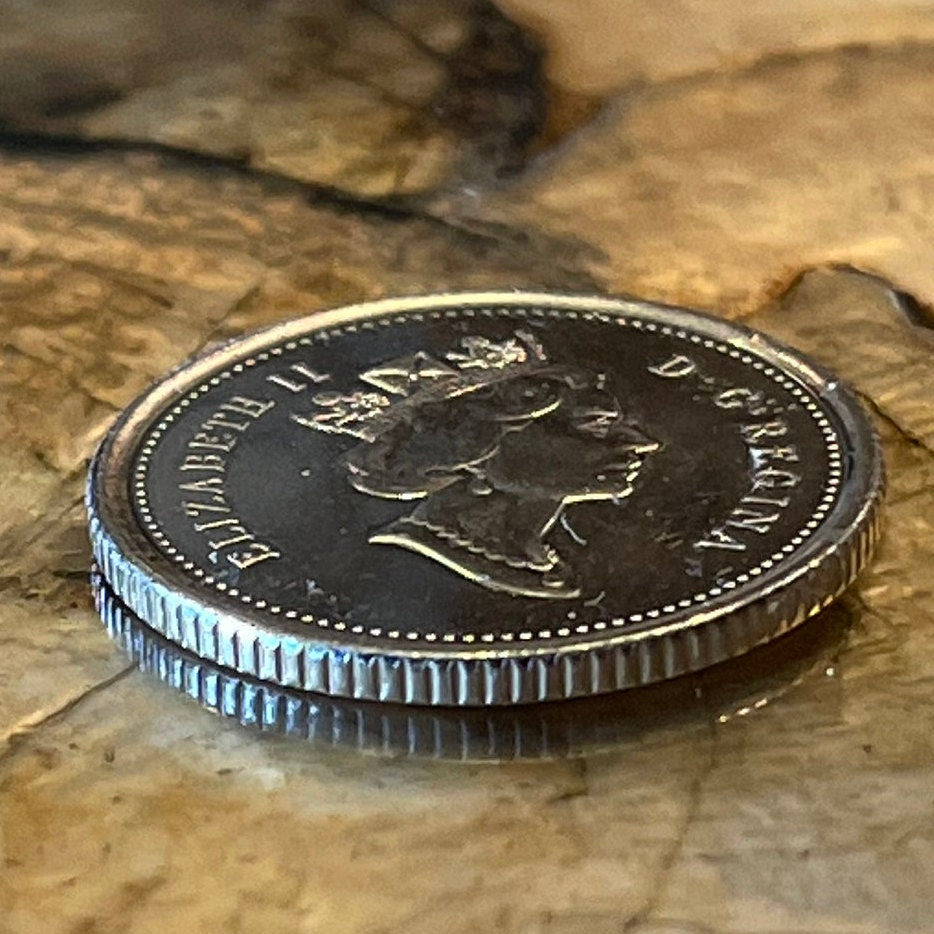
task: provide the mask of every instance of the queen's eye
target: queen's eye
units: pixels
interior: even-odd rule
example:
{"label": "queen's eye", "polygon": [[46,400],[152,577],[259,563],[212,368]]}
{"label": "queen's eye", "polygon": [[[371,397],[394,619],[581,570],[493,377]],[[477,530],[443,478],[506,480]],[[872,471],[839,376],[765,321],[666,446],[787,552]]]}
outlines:
{"label": "queen's eye", "polygon": [[500,384],[488,399],[495,410],[494,419],[498,421],[512,421],[539,418],[550,413],[560,406],[562,399],[557,386],[553,383],[541,380],[521,380],[506,385]]}

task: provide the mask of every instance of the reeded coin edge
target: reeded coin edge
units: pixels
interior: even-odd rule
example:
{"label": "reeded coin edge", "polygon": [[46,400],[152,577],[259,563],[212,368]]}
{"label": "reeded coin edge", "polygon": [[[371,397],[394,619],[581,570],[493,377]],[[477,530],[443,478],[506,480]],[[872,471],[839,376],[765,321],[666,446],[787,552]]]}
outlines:
{"label": "reeded coin edge", "polygon": [[[795,627],[835,599],[867,563],[878,538],[883,479],[881,452],[875,434],[854,398],[810,361],[756,333],[691,311],[638,302],[522,293],[474,293],[372,303],[301,319],[263,331],[178,369],[128,409],[102,444],[89,472],[87,503],[94,555],[109,585],[136,615],[170,640],[201,657],[263,681],[341,697],[418,704],[463,706],[524,703],[569,698],[644,685],[704,668],[744,652]],[[125,473],[131,444],[172,394],[189,385],[192,372],[210,373],[229,359],[301,333],[348,320],[442,306],[455,307],[464,303],[531,304],[654,316],[679,326],[697,326],[721,339],[740,343],[761,357],[765,353],[812,387],[855,437],[854,491],[859,508],[851,516],[831,514],[833,537],[818,534],[800,554],[799,564],[758,594],[715,607],[662,626],[561,646],[527,644],[491,652],[480,647],[440,651],[305,639],[287,632],[271,632],[254,621],[203,603],[203,595],[188,584],[172,584],[156,567],[165,560],[141,535],[128,508]]]}
{"label": "reeded coin edge", "polygon": [[[730,697],[725,705],[717,699],[717,680],[707,685],[703,703],[696,692],[700,682],[692,678],[673,695],[604,695],[564,704],[486,707],[424,707],[330,698],[260,681],[208,662],[155,632],[118,600],[97,569],[91,575],[95,604],[109,635],[145,675],[153,676],[213,713],[246,727],[326,746],[384,755],[465,761],[505,761],[554,758],[597,753],[639,737],[648,726],[657,727],[657,710],[664,708],[666,726],[693,719],[703,707],[704,716],[724,722],[734,716],[743,716],[796,686],[821,660],[811,655],[802,670],[778,672],[760,660],[756,670],[782,681],[764,686],[761,679],[747,685],[742,694]],[[829,623],[826,633],[841,632],[840,616]]]}

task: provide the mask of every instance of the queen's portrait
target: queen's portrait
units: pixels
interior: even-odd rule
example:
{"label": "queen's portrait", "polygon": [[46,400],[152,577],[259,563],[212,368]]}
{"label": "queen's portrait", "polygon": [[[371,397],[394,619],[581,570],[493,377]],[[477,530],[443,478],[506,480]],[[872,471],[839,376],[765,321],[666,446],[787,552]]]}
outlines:
{"label": "queen's portrait", "polygon": [[311,412],[292,415],[295,422],[317,431],[351,436],[356,442],[343,456],[342,464],[351,485],[362,494],[412,503],[408,511],[370,535],[368,542],[411,550],[490,590],[536,598],[567,599],[580,596],[579,582],[566,553],[586,547],[566,521],[565,510],[573,504],[591,500],[619,504],[630,495],[645,461],[660,446],[629,421],[617,397],[606,388],[604,374],[551,361],[530,333],[520,331],[503,343],[480,337],[464,337],[457,348],[438,356],[420,353],[372,368],[359,376],[366,388],[348,394],[318,393]]}

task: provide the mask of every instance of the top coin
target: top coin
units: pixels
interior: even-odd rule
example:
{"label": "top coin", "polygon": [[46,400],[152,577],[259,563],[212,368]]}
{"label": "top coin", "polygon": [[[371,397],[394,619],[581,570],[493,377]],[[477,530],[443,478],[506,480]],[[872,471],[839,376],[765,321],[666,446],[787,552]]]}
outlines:
{"label": "top coin", "polygon": [[853,396],[821,368],[760,334],[697,313],[638,301],[517,293],[435,295],[359,305],[295,320],[227,345],[174,372],[125,411],[103,443],[89,474],[88,503],[96,559],[112,589],[151,627],[202,657],[269,682],[353,698],[445,705],[506,704],[574,697],[649,683],[711,665],[777,636],[816,612],[853,580],[875,544],[883,480],[881,454],[868,420]]}

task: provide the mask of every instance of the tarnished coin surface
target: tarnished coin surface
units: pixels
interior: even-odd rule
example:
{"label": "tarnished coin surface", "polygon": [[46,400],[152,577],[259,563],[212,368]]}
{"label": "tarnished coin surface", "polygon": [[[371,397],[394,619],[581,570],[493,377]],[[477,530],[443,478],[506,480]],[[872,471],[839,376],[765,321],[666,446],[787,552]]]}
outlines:
{"label": "tarnished coin surface", "polygon": [[443,705],[522,703],[594,694],[658,681],[714,664],[778,635],[815,613],[847,585],[867,560],[876,539],[884,469],[868,420],[852,395],[816,365],[757,333],[696,313],[637,301],[515,293],[481,293],[384,301],[312,315],[236,341],[177,370],[127,410],[102,444],[89,476],[88,501],[95,556],[111,588],[148,625],[196,655],[268,682],[345,697]]}

